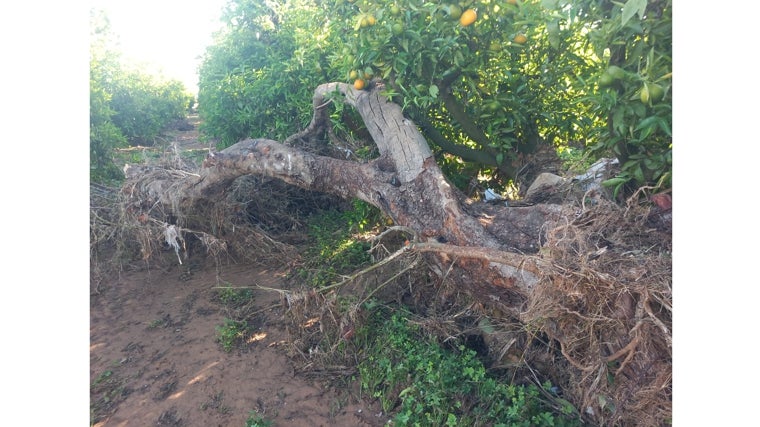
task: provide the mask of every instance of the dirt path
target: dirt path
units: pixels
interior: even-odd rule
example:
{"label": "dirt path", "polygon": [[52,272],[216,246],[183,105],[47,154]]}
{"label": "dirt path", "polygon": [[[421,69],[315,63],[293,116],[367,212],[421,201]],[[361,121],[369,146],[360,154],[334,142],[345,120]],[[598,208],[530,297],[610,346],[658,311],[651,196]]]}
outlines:
{"label": "dirt path", "polygon": [[[279,303],[278,293],[254,289],[254,327],[244,348],[225,353],[217,340],[216,328],[224,323],[226,307],[214,298],[214,289],[222,281],[239,286],[260,285],[275,288],[281,288],[283,272],[266,270],[243,265],[223,266],[218,275],[215,267],[189,273],[186,266],[177,265],[169,268],[127,272],[99,284],[90,301],[90,389],[91,424],[98,427],[151,426],[244,426],[252,410],[277,426],[381,426],[388,418],[375,415],[379,411],[360,401],[356,390],[328,390],[322,384],[294,375],[294,366],[285,354],[282,342],[287,339],[279,309],[271,308]],[[187,138],[181,145],[198,143]]]}
{"label": "dirt path", "polygon": [[[217,282],[214,270],[195,273],[188,279],[178,268],[167,271],[146,271],[130,273],[116,280],[91,298],[91,402],[104,417],[95,426],[244,426],[250,412],[255,410],[265,418],[283,426],[382,425],[383,419],[371,415],[372,409],[357,402],[355,393],[327,391],[320,385],[294,376],[292,363],[277,345],[288,337],[279,323],[280,313],[275,309],[258,314],[255,319],[257,329],[245,349],[225,353],[216,340],[215,328],[225,321],[224,307],[212,299]],[[255,283],[276,288],[281,284],[277,273],[240,266],[226,268],[222,279],[230,283]],[[280,301],[276,293],[255,290],[256,309],[264,309]]]}

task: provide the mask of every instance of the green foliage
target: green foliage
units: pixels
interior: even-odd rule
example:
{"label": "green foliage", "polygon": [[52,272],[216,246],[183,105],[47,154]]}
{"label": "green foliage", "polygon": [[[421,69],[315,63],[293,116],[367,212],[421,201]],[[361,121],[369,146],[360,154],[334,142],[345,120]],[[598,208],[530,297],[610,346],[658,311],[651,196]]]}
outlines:
{"label": "green foliage", "polygon": [[185,117],[188,103],[192,96],[187,93],[182,83],[178,81],[164,81],[154,76],[148,75],[136,70],[130,70],[123,68],[117,81],[112,85],[111,100],[110,104],[115,113],[112,117],[113,122],[127,138],[132,145],[153,145],[154,139],[171,121]]}
{"label": "green foliage", "polygon": [[244,340],[248,330],[246,322],[242,321],[238,321],[226,318],[223,325],[220,325],[216,327],[217,340],[221,345],[225,352],[229,352]]}
{"label": "green foliage", "polygon": [[108,182],[120,181],[123,177],[121,171],[114,163],[114,150],[132,144],[152,144],[154,139],[165,126],[174,119],[183,118],[191,101],[195,98],[187,93],[183,85],[178,81],[166,81],[128,68],[122,61],[114,39],[107,16],[101,12],[92,9],[90,35],[91,39],[90,54],[90,157],[91,181]]}
{"label": "green foliage", "polygon": [[91,180],[99,182],[110,182],[118,180],[122,177],[122,173],[111,160],[111,154],[114,149],[127,146],[127,141],[120,129],[112,123],[112,118],[116,113],[110,105],[111,97],[109,82],[113,81],[119,69],[118,56],[112,49],[113,40],[109,29],[109,22],[104,14],[91,11],[91,25],[90,34],[92,41],[90,63],[90,172]]}
{"label": "green foliage", "polygon": [[389,319],[383,310],[374,309],[368,324],[357,333],[357,339],[367,340],[368,346],[365,359],[361,361],[359,367],[362,390],[377,398],[386,412],[395,412],[395,424],[400,425],[438,426],[448,425],[540,426],[581,425],[578,421],[563,414],[553,414],[545,403],[541,400],[538,388],[533,385],[523,386],[502,383],[489,376],[473,350],[460,346],[457,352],[444,349],[424,335],[420,328],[408,322],[407,318],[399,312],[392,314]]}
{"label": "green foliage", "polygon": [[377,208],[370,204],[358,199],[353,199],[351,203],[352,208],[341,213],[341,217],[347,224],[350,232],[356,232],[360,233],[369,231],[373,228],[379,225],[382,221],[382,212]]}
{"label": "green foliage", "polygon": [[600,155],[614,155],[620,160],[622,173],[604,184],[614,189],[615,195],[626,187],[630,190],[641,185],[654,185],[665,188],[671,187],[672,161],[672,105],[671,88],[672,66],[672,13],[670,1],[648,2],[644,0],[629,0],[624,3],[605,3],[601,5],[596,1],[586,0],[579,5],[599,24],[588,33],[592,46],[602,60],[598,68],[598,90],[587,97],[594,104],[594,111],[598,116],[607,118],[607,126],[596,128],[595,138],[598,142],[591,147],[591,152]]}
{"label": "green foliage", "polygon": [[245,306],[245,305],[250,303],[254,298],[252,289],[248,288],[236,288],[229,286],[223,287],[216,290],[216,296],[222,304],[233,308]]}
{"label": "green foliage", "polygon": [[268,420],[259,414],[254,411],[251,411],[246,421],[245,427],[269,427],[273,425],[273,422],[270,420]]}
{"label": "green foliage", "polygon": [[586,172],[593,162],[589,157],[589,153],[583,149],[572,147],[562,147],[556,151],[558,156],[563,162],[563,169],[573,173],[580,174]]}
{"label": "green foliage", "polygon": [[216,43],[208,48],[199,72],[199,114],[202,120],[202,130],[206,136],[220,139],[220,149],[249,136],[282,139],[302,129],[309,122],[312,113],[310,100],[315,86],[338,77],[321,66],[325,61],[325,49],[329,46],[325,25],[327,18],[313,0],[265,2],[250,0],[235,0],[228,3],[223,19],[226,23],[226,29],[216,35]]}
{"label": "green foliage", "polygon": [[[207,132],[227,145],[250,135],[282,139],[303,128],[312,115],[310,101],[314,87],[329,80],[382,79],[385,94],[404,107],[405,113],[415,120],[437,153],[437,159],[461,189],[474,174],[501,176],[504,186],[542,143],[561,149],[572,146],[591,147],[586,158],[591,162],[602,156],[620,157],[623,171],[619,178],[626,184],[670,186],[671,162],[671,1],[527,0],[512,4],[488,0],[429,2],[422,0],[278,0],[264,4],[251,0],[233,0],[227,5],[226,28],[207,51],[201,71],[200,108]],[[477,19],[472,25],[462,26],[456,16],[468,7],[477,10]],[[332,115],[334,124],[345,117]]]}
{"label": "green foliage", "polygon": [[357,233],[366,232],[380,224],[382,220],[381,212],[377,208],[355,198],[350,209],[326,211],[311,219],[309,223],[309,235],[313,243],[307,251],[305,258],[309,261],[298,272],[299,277],[314,287],[322,287],[328,285],[337,277],[354,271],[363,266],[367,265],[372,261],[369,252],[371,244]]}
{"label": "green foliage", "polygon": [[[577,78],[591,73],[592,65],[577,33],[578,23],[561,14],[550,17],[538,2],[523,2],[518,6],[488,1],[463,2],[458,4],[460,9],[477,8],[478,19],[474,25],[463,27],[450,14],[452,4],[414,0],[398,3],[392,0],[347,2],[336,0],[334,6],[342,17],[345,48],[332,56],[333,66],[348,70],[370,70],[388,82],[392,92],[412,116],[431,122],[444,138],[430,138],[442,144],[442,149],[491,166],[501,165],[515,157],[517,153],[529,153],[535,150],[540,130],[544,139],[583,137],[581,118],[588,105],[571,105],[570,101],[584,90],[583,81]],[[356,26],[356,19],[366,15],[376,16],[378,24],[370,27]],[[526,45],[512,41],[520,33],[529,39]],[[451,150],[450,144],[467,147],[471,150]]]}

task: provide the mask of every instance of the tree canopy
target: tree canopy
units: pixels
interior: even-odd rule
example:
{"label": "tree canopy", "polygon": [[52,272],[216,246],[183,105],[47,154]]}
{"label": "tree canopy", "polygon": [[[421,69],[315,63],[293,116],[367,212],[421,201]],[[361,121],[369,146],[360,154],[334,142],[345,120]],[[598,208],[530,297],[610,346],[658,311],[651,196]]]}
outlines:
{"label": "tree canopy", "polygon": [[[672,73],[671,1],[634,0],[615,2],[603,0],[490,0],[435,2],[416,0],[278,0],[272,1],[230,0],[223,14],[224,27],[207,51],[200,70],[199,109],[207,136],[220,139],[222,148],[248,136],[282,139],[305,127],[311,116],[310,94],[321,82],[344,81],[364,90],[376,84],[418,124],[450,179],[461,188],[478,175],[502,185],[519,178],[534,153],[549,146],[563,155],[592,161],[603,156],[619,158],[622,172],[607,183],[618,193],[644,185],[669,189],[671,173]],[[361,137],[362,130],[336,102],[335,131]]]}

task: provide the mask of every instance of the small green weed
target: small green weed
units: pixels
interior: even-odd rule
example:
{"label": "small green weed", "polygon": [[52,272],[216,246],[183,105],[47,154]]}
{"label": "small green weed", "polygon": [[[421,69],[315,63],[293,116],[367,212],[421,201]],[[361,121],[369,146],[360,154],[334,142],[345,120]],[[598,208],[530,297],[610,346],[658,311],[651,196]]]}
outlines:
{"label": "small green weed", "polygon": [[208,402],[205,402],[200,405],[200,410],[205,411],[210,408],[216,409],[217,412],[221,414],[229,414],[232,410],[230,407],[223,404],[224,398],[224,392],[220,391],[212,396]]}
{"label": "small green weed", "polygon": [[113,371],[109,370],[107,370],[103,372],[93,381],[92,386],[95,386],[100,384],[104,382],[110,378],[113,374]]}
{"label": "small green weed", "polygon": [[578,426],[580,422],[560,414],[553,414],[549,408],[540,398],[540,392],[535,385],[525,386],[501,383],[488,375],[484,366],[476,357],[476,352],[461,345],[456,353],[443,348],[424,336],[420,328],[410,324],[404,315],[395,312],[389,319],[383,316],[382,310],[374,310],[369,323],[360,333],[367,337],[369,345],[366,358],[359,365],[362,390],[379,400],[385,412],[396,412],[395,425],[459,426],[466,425],[520,426]]}
{"label": "small green weed", "polygon": [[216,327],[217,340],[221,345],[225,352],[229,352],[244,339],[247,333],[247,324],[243,321],[237,321],[227,318],[226,317],[224,324]]}
{"label": "small green weed", "polygon": [[222,304],[232,307],[241,307],[251,302],[254,298],[252,289],[248,288],[238,288],[232,287],[229,283],[225,283],[229,286],[218,288],[216,292],[216,296]]}
{"label": "small green weed", "polygon": [[163,317],[159,319],[156,319],[152,321],[147,325],[147,329],[157,329],[161,327],[166,328],[166,327],[170,327],[172,325],[172,321],[169,315],[168,314]]}
{"label": "small green weed", "polygon": [[99,374],[92,382],[90,386],[90,419],[91,425],[96,424],[113,413],[114,409],[131,391],[125,386],[126,380],[121,377],[117,371],[109,369]]}
{"label": "small green weed", "polygon": [[266,419],[255,411],[251,411],[246,421],[245,427],[271,427],[274,423],[271,421]]}

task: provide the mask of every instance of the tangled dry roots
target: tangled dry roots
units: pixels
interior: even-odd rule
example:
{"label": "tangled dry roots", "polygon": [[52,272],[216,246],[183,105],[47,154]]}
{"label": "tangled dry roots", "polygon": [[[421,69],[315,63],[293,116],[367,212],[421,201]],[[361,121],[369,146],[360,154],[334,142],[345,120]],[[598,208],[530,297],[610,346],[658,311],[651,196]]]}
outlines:
{"label": "tangled dry roots", "polygon": [[[153,265],[185,263],[189,258],[196,262],[212,258],[217,265],[226,261],[268,264],[298,259],[298,252],[288,241],[294,236],[303,234],[304,217],[312,211],[328,206],[335,206],[334,198],[308,192],[271,179],[248,176],[238,178],[219,199],[199,201],[190,208],[184,207],[178,197],[170,203],[160,203],[158,195],[178,193],[171,189],[178,182],[197,171],[197,167],[185,164],[181,165],[163,160],[155,164],[137,167],[140,173],[133,173],[120,190],[97,185],[91,188],[91,226],[92,258],[96,265],[93,271],[99,271],[116,266],[139,268],[135,260],[149,262]],[[103,249],[110,246],[111,252],[109,259],[102,258]]]}
{"label": "tangled dry roots", "polygon": [[597,205],[583,211],[571,222],[554,224],[549,227],[541,256],[549,267],[543,269],[540,283],[534,289],[527,311],[521,320],[545,333],[558,347],[568,365],[563,370],[571,373],[564,390],[585,415],[602,425],[623,425],[654,426],[665,425],[672,416],[672,290],[671,239],[668,230],[661,231],[649,226],[650,207],[640,206],[621,207],[601,199]]}

